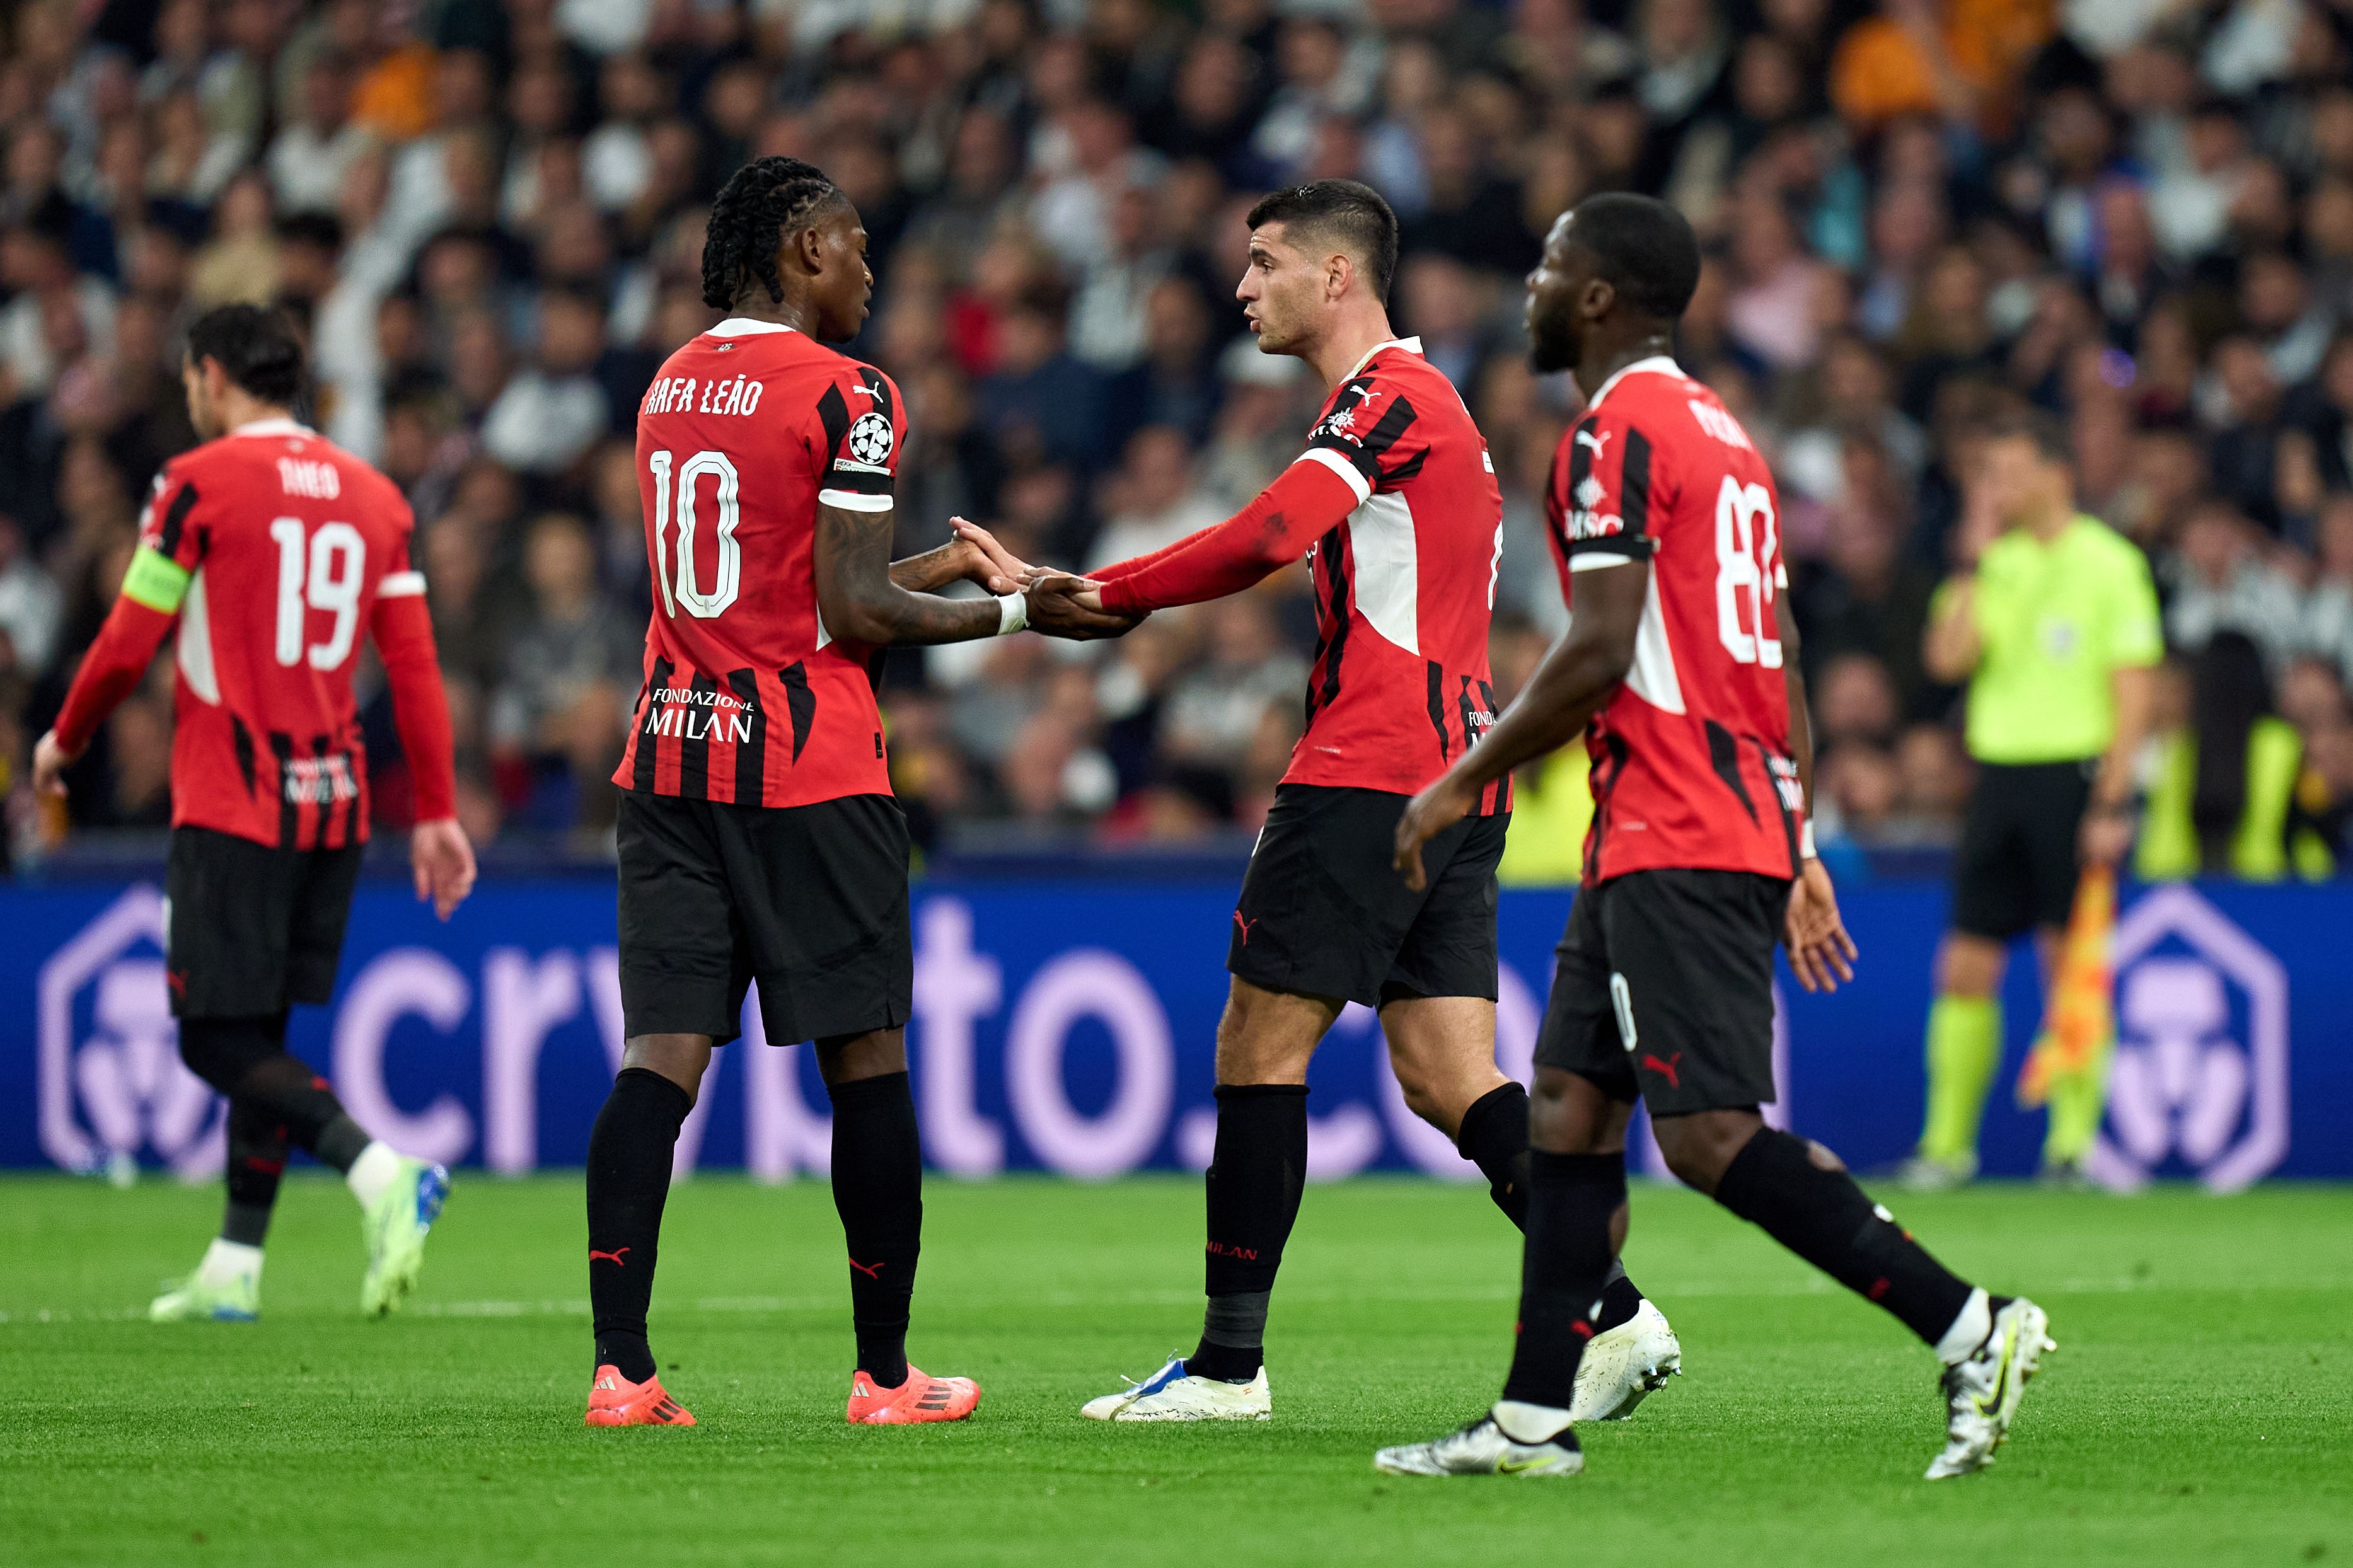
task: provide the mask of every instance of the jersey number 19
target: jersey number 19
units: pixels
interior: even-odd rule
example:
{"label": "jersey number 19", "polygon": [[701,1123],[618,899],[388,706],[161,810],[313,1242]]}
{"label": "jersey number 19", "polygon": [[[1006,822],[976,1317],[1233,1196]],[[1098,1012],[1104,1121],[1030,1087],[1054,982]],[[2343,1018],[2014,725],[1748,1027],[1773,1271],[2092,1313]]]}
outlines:
{"label": "jersey number 19", "polygon": [[304,660],[308,609],[331,612],[337,617],[326,641],[308,645],[307,660],[315,670],[337,669],[351,656],[358,627],[359,603],[365,574],[365,544],[357,529],[345,521],[326,521],[306,539],[303,521],[290,516],[273,520],[269,531],[280,550],[279,588],[274,652],[279,666],[291,668]]}

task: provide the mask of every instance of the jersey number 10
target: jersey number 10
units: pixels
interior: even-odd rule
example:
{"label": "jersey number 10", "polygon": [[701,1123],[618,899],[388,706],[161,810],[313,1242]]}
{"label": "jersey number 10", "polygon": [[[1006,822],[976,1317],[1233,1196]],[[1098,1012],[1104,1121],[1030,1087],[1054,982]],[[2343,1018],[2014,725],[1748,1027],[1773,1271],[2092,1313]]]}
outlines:
{"label": "jersey number 10", "polygon": [[[735,537],[739,521],[738,472],[729,457],[716,450],[702,450],[675,465],[675,515],[677,559],[674,573],[669,558],[668,533],[671,522],[674,455],[667,449],[649,453],[647,459],[656,486],[652,529],[656,558],[655,578],[660,587],[666,616],[675,620],[681,607],[696,619],[716,618],[735,602],[740,591],[741,552]],[[705,475],[716,480],[715,568],[712,586],[706,592],[698,580],[695,554],[697,483]]]}
{"label": "jersey number 10", "polygon": [[1716,541],[1719,566],[1716,586],[1720,641],[1736,662],[1780,668],[1784,655],[1773,610],[1777,531],[1770,495],[1761,484],[1743,484],[1727,475],[1720,490],[1716,511]]}
{"label": "jersey number 10", "polygon": [[336,618],[327,640],[308,645],[307,657],[311,668],[322,670],[338,668],[350,657],[355,638],[365,564],[364,539],[351,523],[326,521],[306,539],[303,521],[289,516],[272,521],[269,532],[279,547],[278,598],[274,650],[279,666],[291,668],[304,661],[308,610],[332,612]]}

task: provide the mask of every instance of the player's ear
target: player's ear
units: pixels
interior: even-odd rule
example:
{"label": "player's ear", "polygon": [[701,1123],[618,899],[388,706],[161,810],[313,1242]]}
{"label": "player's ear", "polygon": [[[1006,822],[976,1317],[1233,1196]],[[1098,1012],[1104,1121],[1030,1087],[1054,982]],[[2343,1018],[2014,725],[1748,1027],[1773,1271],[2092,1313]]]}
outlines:
{"label": "player's ear", "polygon": [[1335,252],[1326,261],[1326,299],[1336,301],[1344,294],[1353,275],[1353,261],[1345,254]]}
{"label": "player's ear", "polygon": [[1595,278],[1588,280],[1579,303],[1586,319],[1597,321],[1607,315],[1615,301],[1615,289],[1613,284],[1604,279]]}

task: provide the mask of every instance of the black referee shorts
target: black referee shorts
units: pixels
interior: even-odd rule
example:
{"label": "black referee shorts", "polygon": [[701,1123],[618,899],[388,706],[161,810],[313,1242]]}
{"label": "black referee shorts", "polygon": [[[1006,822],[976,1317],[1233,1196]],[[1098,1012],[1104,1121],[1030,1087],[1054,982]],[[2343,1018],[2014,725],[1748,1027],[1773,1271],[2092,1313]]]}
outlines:
{"label": "black referee shorts", "polygon": [[1788,880],[1749,872],[1672,868],[1631,872],[1578,890],[1557,952],[1556,972],[1534,1058],[1536,1065],[1575,1072],[1620,1102],[1641,1098],[1654,1117],[1757,1106],[1776,1100],[1772,1066],[1773,959],[1790,891]]}
{"label": "black referee shorts", "polygon": [[265,846],[231,834],[196,826],[181,826],[171,833],[165,879],[166,973],[173,1015],[184,1019],[266,1016],[285,1011],[294,1004],[322,1004],[331,1000],[363,852],[360,846],[301,850]]}
{"label": "black referee shorts", "polygon": [[911,1014],[912,983],[908,833],[901,806],[889,795],[865,794],[788,809],[741,805],[624,791],[617,823],[620,974],[626,1037],[659,1033],[705,1034],[721,1046],[738,1037],[745,992],[757,981],[765,1037],[779,1045],[903,1026]]}
{"label": "black referee shorts", "polygon": [[1441,831],[1424,847],[1425,889],[1410,891],[1392,864],[1395,828],[1409,796],[1368,789],[1281,784],[1245,874],[1229,938],[1229,970],[1261,989],[1352,1000],[1375,1007],[1404,996],[1471,996],[1494,1000],[1497,992],[1496,868],[1504,849],[1509,814],[1466,818]]}
{"label": "black referee shorts", "polygon": [[2079,870],[2077,841],[2098,763],[2094,760],[2023,765],[1980,764],[1955,858],[1952,928],[1962,933],[2006,942],[2034,928],[2063,928],[2070,915]]}

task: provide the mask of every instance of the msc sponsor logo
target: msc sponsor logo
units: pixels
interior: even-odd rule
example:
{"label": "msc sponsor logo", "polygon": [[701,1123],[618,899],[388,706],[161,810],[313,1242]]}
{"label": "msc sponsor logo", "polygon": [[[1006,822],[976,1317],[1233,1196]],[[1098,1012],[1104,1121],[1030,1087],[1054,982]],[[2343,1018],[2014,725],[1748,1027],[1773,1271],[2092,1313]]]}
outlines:
{"label": "msc sponsor logo", "polygon": [[2105,1121],[2092,1157],[2092,1173],[2106,1185],[2129,1190],[2168,1170],[2186,1170],[2216,1193],[2238,1191],[2277,1168],[2287,1152],[2289,1139],[2288,976],[2280,961],[2192,889],[2174,885],[2147,894],[2118,924],[2115,939],[2117,1034]]}

